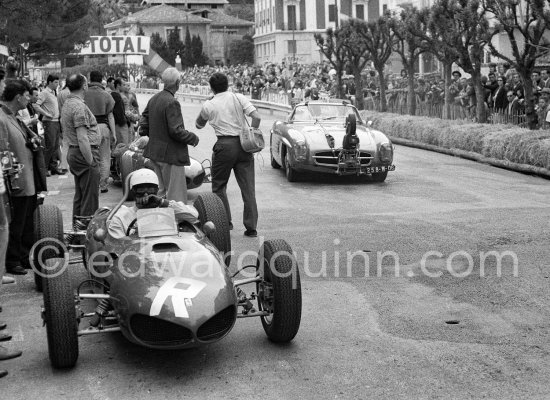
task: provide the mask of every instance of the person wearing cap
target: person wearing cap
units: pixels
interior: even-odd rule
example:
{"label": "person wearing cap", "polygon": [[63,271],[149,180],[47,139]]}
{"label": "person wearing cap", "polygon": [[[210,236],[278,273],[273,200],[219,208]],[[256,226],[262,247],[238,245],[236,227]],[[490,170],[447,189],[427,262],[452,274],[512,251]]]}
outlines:
{"label": "person wearing cap", "polygon": [[148,208],[164,208],[168,207],[173,208],[177,222],[187,221],[192,224],[198,223],[198,212],[195,208],[180,201],[171,200],[167,200],[158,195],[159,187],[159,180],[157,174],[153,171],[146,168],[142,168],[132,173],[130,177],[130,189],[134,193],[135,204],[132,208],[121,205],[111,220],[108,227],[108,232],[114,239],[121,239],[128,236],[128,229],[133,221],[137,218],[137,210]]}
{"label": "person wearing cap", "polygon": [[100,155],[99,148],[101,137],[96,119],[84,101],[85,93],[88,89],[87,78],[81,74],[72,74],[67,79],[66,84],[70,92],[62,108],[61,119],[62,128],[69,146],[67,158],[70,170],[74,176],[75,184],[75,192],[73,202],[73,224],[77,216],[91,216],[95,213],[99,206]]}
{"label": "person wearing cap", "polygon": [[159,195],[171,200],[187,202],[187,187],[185,177],[185,166],[190,165],[188,145],[195,146],[200,142],[198,136],[185,128],[180,103],[175,97],[181,81],[180,73],[175,67],[165,69],[162,75],[162,80],[164,84],[164,89],[153,96],[147,104],[141,116],[139,136],[149,136],[149,141],[144,151],[144,157],[151,160],[159,179]]}

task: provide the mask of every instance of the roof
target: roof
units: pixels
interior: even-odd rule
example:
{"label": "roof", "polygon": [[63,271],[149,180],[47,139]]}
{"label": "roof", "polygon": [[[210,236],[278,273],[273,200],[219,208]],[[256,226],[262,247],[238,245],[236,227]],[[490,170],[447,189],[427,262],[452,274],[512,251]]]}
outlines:
{"label": "roof", "polygon": [[105,29],[116,28],[122,26],[134,24],[138,22],[141,24],[162,24],[169,25],[185,23],[204,24],[211,23],[211,19],[206,19],[174,7],[163,4],[161,5],[149,7],[105,25]]}
{"label": "roof", "polygon": [[193,13],[201,13],[207,10],[208,14],[208,19],[212,21],[212,27],[235,26],[253,26],[254,22],[249,21],[241,19],[228,15],[221,11],[214,9],[209,9],[205,8],[207,9],[192,10]]}
{"label": "roof", "polygon": [[230,3],[226,0],[143,0],[142,3],[153,5],[158,4],[166,4],[187,5],[185,4],[194,5],[209,5],[213,4],[218,5],[222,4],[224,5]]}

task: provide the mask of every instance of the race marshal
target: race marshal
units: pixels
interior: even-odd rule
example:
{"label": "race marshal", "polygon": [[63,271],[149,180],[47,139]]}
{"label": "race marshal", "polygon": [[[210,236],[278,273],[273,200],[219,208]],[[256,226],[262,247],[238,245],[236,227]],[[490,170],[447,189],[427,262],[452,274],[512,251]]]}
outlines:
{"label": "race marshal", "polygon": [[81,54],[107,54],[111,55],[122,54],[131,55],[129,54],[145,55],[149,55],[150,43],[150,37],[146,36],[91,36],[89,41],[82,49]]}

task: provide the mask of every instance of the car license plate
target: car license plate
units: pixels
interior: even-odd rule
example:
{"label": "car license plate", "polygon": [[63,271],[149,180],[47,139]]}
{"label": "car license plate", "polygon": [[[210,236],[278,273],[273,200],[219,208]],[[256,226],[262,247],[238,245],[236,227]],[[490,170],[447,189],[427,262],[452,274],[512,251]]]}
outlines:
{"label": "car license plate", "polygon": [[395,165],[391,165],[389,166],[382,166],[372,167],[368,167],[365,169],[365,173],[371,174],[374,173],[378,173],[388,171],[394,171],[395,169]]}

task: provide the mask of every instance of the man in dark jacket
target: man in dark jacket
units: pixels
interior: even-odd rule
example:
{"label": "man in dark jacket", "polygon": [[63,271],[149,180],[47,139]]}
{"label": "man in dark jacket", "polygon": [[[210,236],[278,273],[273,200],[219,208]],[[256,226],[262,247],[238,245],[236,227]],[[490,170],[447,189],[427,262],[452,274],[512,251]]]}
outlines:
{"label": "man in dark jacket", "polygon": [[190,164],[187,145],[197,146],[199,138],[193,133],[185,129],[180,104],[174,96],[180,85],[180,75],[176,68],[167,68],[162,75],[162,80],[164,84],[164,90],[156,94],[151,98],[142,114],[140,122],[140,135],[150,138],[143,154],[155,164],[155,171],[159,178],[159,196],[165,196],[169,200],[187,202],[187,190],[185,176],[185,166]]}

